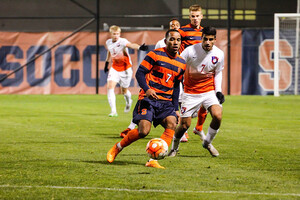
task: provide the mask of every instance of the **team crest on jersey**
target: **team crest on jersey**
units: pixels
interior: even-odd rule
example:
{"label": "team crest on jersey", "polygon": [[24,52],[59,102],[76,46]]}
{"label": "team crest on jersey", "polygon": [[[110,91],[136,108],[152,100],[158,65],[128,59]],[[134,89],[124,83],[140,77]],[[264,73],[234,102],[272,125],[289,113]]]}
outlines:
{"label": "team crest on jersey", "polygon": [[218,62],[218,57],[214,56],[212,56],[212,63],[215,64]]}
{"label": "team crest on jersey", "polygon": [[185,113],[187,108],[185,107],[181,107],[181,114]]}

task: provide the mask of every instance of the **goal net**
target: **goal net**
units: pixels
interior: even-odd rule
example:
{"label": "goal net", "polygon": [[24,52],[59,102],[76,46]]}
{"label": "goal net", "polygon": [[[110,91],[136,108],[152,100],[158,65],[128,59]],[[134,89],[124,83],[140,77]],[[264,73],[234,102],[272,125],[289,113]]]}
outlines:
{"label": "goal net", "polygon": [[299,52],[299,43],[300,33],[299,29],[300,23],[300,13],[289,13],[285,14],[283,13],[279,13],[274,15],[274,96],[278,96],[282,94],[287,95],[285,94],[295,95],[299,94],[300,90],[299,69],[299,59],[300,61]]}

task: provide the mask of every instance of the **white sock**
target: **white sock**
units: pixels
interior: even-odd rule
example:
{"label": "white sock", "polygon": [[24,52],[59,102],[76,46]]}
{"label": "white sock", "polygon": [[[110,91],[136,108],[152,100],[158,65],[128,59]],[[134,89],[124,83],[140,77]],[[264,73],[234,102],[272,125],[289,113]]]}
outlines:
{"label": "white sock", "polygon": [[175,137],[175,134],[173,137],[172,146],[171,150],[176,150],[176,152],[179,148],[180,138],[179,139]]}
{"label": "white sock", "polygon": [[129,104],[131,99],[131,93],[127,88],[127,92],[124,94],[124,98],[126,102],[126,104]]}
{"label": "white sock", "polygon": [[207,134],[205,140],[209,143],[211,143],[214,138],[216,135],[219,129],[217,130],[213,129],[209,126]]}
{"label": "white sock", "polygon": [[114,113],[116,113],[116,97],[114,91],[114,89],[108,89],[107,96],[109,104],[111,108],[111,112]]}
{"label": "white sock", "polygon": [[136,126],[136,124],[131,121],[130,125],[127,127],[130,128],[131,130],[134,129]]}

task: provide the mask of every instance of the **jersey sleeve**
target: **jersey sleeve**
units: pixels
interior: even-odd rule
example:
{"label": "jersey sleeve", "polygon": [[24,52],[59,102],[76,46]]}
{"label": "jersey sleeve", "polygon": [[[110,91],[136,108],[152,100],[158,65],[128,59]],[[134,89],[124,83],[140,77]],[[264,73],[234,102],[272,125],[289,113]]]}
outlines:
{"label": "jersey sleeve", "polygon": [[189,53],[188,49],[185,49],[180,55],[187,63],[188,56],[189,58]]}
{"label": "jersey sleeve", "polygon": [[224,68],[224,53],[222,52],[220,56],[220,61],[217,66],[215,70],[215,75],[214,79],[215,85],[215,92],[222,92],[222,86],[221,88],[222,82],[222,71]]}
{"label": "jersey sleeve", "polygon": [[127,44],[131,43],[125,38],[122,38],[121,42],[122,46],[123,44],[126,48]]}

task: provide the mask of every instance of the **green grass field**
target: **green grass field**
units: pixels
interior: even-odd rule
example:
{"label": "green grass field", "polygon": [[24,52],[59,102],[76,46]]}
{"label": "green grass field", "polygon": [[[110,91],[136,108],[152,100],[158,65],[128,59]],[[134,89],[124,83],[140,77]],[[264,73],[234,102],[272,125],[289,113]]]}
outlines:
{"label": "green grass field", "polygon": [[[122,95],[117,95],[119,118],[108,118],[110,109],[105,95],[0,95],[0,199],[248,199],[300,199],[300,96],[284,96],[277,98],[270,96],[227,96],[224,105],[223,119],[221,129],[214,141],[214,146],[220,151],[220,157],[212,158],[208,152],[202,148],[200,139],[189,130],[190,140],[186,143],[180,143],[180,154],[174,158],[167,158],[159,162],[167,169],[160,169],[148,168],[144,166],[148,158],[145,152],[145,146],[150,138],[159,137],[163,131],[162,127],[153,128],[147,138],[139,140],[123,150],[112,164],[106,162],[106,153],[116,142],[120,140],[119,133],[128,126],[132,115],[123,113],[125,103]],[[211,118],[209,116],[204,126],[206,131]],[[192,129],[197,120],[193,119]]]}

